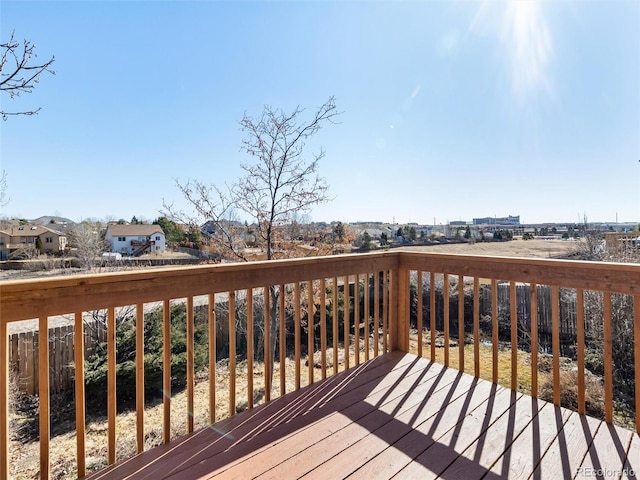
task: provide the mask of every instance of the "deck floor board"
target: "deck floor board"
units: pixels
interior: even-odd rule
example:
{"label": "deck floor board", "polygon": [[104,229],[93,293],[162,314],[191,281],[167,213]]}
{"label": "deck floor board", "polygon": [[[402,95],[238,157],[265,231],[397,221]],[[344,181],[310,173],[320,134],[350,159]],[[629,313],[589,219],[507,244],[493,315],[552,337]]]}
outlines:
{"label": "deck floor board", "polygon": [[587,472],[606,471],[637,474],[640,464],[640,440],[637,434],[567,410],[405,353],[393,352],[232,417],[90,475],[91,480],[125,479],[236,478],[286,479],[293,478],[462,478],[583,478]]}

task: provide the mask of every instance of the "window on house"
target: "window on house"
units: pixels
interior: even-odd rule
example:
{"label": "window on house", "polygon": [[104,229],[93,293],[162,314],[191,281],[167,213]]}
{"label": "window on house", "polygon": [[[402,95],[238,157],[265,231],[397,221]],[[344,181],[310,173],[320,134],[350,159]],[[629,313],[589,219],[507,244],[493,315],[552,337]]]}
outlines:
{"label": "window on house", "polygon": [[155,239],[156,241],[160,241],[160,236],[156,236]]}
{"label": "window on house", "polygon": [[122,242],[126,241],[126,237],[118,237],[118,241]]}
{"label": "window on house", "polygon": [[53,243],[53,237],[45,237],[45,243]]}

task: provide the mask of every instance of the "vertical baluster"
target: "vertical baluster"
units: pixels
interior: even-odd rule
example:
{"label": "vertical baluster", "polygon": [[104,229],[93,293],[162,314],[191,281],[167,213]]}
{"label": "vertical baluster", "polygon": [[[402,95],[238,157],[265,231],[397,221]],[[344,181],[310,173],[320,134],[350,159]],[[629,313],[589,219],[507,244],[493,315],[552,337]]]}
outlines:
{"label": "vertical baluster", "polygon": [[326,282],[323,277],[320,281],[320,308],[321,350],[321,356],[322,378],[323,380],[326,379],[326,368],[327,364],[326,353],[327,333],[326,328]]}
{"label": "vertical baluster", "polygon": [[82,312],[75,312],[74,321],[74,346],[75,392],[76,436],[78,477],[85,476],[86,472],[85,451],[86,425],[85,420],[85,394],[84,351],[85,347],[84,338],[84,321]]}
{"label": "vertical baluster", "polygon": [[423,292],[422,277],[423,273],[420,269],[417,272],[417,355],[421,358],[423,355]]}
{"label": "vertical baluster", "polygon": [[538,394],[538,307],[537,284],[530,284],[530,300],[531,322],[530,320],[531,328],[531,346],[530,350],[531,354],[531,394],[533,398],[537,398]]}
{"label": "vertical baluster", "polygon": [[39,343],[38,347],[39,357],[39,367],[38,371],[39,379],[39,425],[40,447],[40,478],[44,479],[48,479],[50,475],[50,415],[49,366],[49,352],[48,317],[44,316],[39,318]]}
{"label": "vertical baluster", "polygon": [[465,333],[464,310],[464,278],[461,274],[458,277],[458,332],[459,354],[459,370],[464,372],[464,361]]}
{"label": "vertical baluster", "polygon": [[383,325],[383,353],[388,353],[388,329],[389,307],[389,271],[384,271],[383,282],[383,317],[382,321]]}
{"label": "vertical baluster", "polygon": [[430,271],[430,347],[431,361],[435,363],[436,357],[436,298],[435,273]]}
{"label": "vertical baluster", "polygon": [[0,478],[5,479],[9,479],[9,452],[8,448],[9,442],[9,347],[8,323],[0,319]]}
{"label": "vertical baluster", "polygon": [[635,376],[635,410],[636,414],[635,418],[636,426],[636,432],[640,435],[640,294],[634,294],[633,299],[634,325],[634,354]]}
{"label": "vertical baluster", "polygon": [[136,450],[139,454],[144,451],[144,306],[141,302],[136,305],[136,360],[135,364],[136,372]]}
{"label": "vertical baluster", "polygon": [[611,298],[611,294],[607,292],[603,292],[604,298],[603,318],[604,322],[604,376],[605,398],[605,419],[607,423],[613,423],[613,373],[612,344],[612,331]]}
{"label": "vertical baluster", "polygon": [[248,409],[253,409],[254,387],[253,371],[254,369],[254,325],[253,302],[253,289],[250,288],[246,290],[247,326],[246,325],[247,338],[247,405]]}
{"label": "vertical baluster", "polygon": [[108,386],[107,390],[108,430],[108,443],[107,448],[108,464],[110,465],[116,462],[116,339],[115,316],[115,311],[114,307],[109,307],[107,314],[107,382]]}
{"label": "vertical baluster", "polygon": [[354,346],[355,364],[357,367],[360,363],[360,324],[361,320],[360,315],[360,289],[359,287],[360,275],[356,273],[354,284]]}
{"label": "vertical baluster", "polygon": [[193,296],[187,296],[187,313],[186,336],[186,350],[187,355],[186,359],[187,379],[187,432],[190,433],[194,431],[194,402],[195,380],[194,336],[194,309]]}
{"label": "vertical baluster", "polygon": [[449,292],[449,282],[448,273],[443,273],[444,284],[443,293],[444,315],[444,366],[449,368],[449,359],[450,349],[449,345],[450,339],[450,315]]}
{"label": "vertical baluster", "polygon": [[478,379],[480,376],[480,361],[479,328],[480,306],[480,286],[478,277],[474,277],[473,298],[473,331],[474,353],[474,374]]}
{"label": "vertical baluster", "polygon": [[212,293],[208,295],[208,326],[209,348],[209,416],[209,423],[212,424],[216,422],[216,364],[217,358],[216,351],[217,347],[216,342],[216,328],[215,295],[216,294]]}
{"label": "vertical baluster", "polygon": [[379,338],[380,302],[380,283],[379,279],[380,275],[380,272],[374,272],[374,341],[374,357],[377,357],[379,354]]}
{"label": "vertical baluster", "polygon": [[264,287],[263,293],[264,299],[264,353],[264,366],[265,364],[264,373],[265,397],[265,401],[269,402],[271,398],[271,389],[273,366],[272,361],[273,361],[271,345],[271,304],[270,287]]}
{"label": "vertical baluster", "polygon": [[578,412],[581,414],[585,414],[586,409],[585,392],[585,349],[584,326],[584,293],[582,289],[577,289],[576,294],[576,319],[577,351],[577,366],[578,405]]}
{"label": "vertical baluster", "polygon": [[552,347],[553,391],[553,401],[555,405],[560,406],[560,363],[560,354],[559,319],[559,287],[555,286],[552,286]]}
{"label": "vertical baluster", "polygon": [[301,375],[300,368],[300,333],[301,323],[300,286],[300,282],[295,282],[294,287],[294,329],[295,327],[294,337],[295,345],[294,343],[295,365],[295,389],[300,390],[300,379]]}
{"label": "vertical baluster", "polygon": [[492,302],[492,379],[493,383],[498,383],[498,345],[499,341],[498,308],[498,287],[497,280],[493,279],[491,280]]}
{"label": "vertical baluster", "polygon": [[285,330],[286,322],[285,299],[285,285],[281,284],[279,287],[279,350],[280,376],[280,396],[285,395],[286,391],[286,339]]}
{"label": "vertical baluster", "polygon": [[171,320],[170,301],[166,299],[163,302],[163,336],[162,340],[163,344],[163,443],[168,443],[171,439]]}
{"label": "vertical baluster", "polygon": [[364,307],[364,353],[365,361],[368,361],[370,357],[369,350],[370,352],[370,305],[369,301],[370,297],[370,287],[369,282],[370,278],[370,274],[366,272],[364,282],[364,293],[363,297]]}
{"label": "vertical baluster", "polygon": [[518,384],[518,335],[517,312],[517,302],[516,304],[517,290],[516,285],[514,281],[510,281],[510,322],[511,344],[511,390],[517,390]]}
{"label": "vertical baluster", "polygon": [[236,337],[235,314],[235,292],[231,290],[228,294],[228,317],[229,339],[229,415],[232,416],[236,414]]}
{"label": "vertical baluster", "polygon": [[308,281],[307,301],[308,335],[308,376],[309,377],[308,384],[310,385],[314,383],[314,310],[313,287],[313,281]]}
{"label": "vertical baluster", "polygon": [[349,291],[350,285],[348,276],[344,276],[343,283],[344,309],[343,327],[344,333],[344,339],[343,344],[344,354],[345,370],[349,369],[350,361],[350,354],[349,323],[350,325],[349,314],[350,310],[349,306],[350,296]]}
{"label": "vertical baluster", "polygon": [[337,277],[333,277],[332,284],[333,287],[332,292],[332,329],[333,363],[333,373],[334,375],[338,373],[338,338],[339,334],[338,323],[338,281]]}

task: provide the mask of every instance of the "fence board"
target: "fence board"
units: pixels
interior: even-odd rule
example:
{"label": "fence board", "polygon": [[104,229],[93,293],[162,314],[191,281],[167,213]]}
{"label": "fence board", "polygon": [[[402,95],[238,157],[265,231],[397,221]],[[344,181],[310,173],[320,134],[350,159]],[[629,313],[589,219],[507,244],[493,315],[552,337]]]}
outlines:
{"label": "fence board", "polygon": [[[49,378],[51,393],[61,393],[74,388],[74,377],[73,370],[75,350],[75,328],[73,324],[49,329],[49,353],[50,373]],[[19,390],[30,395],[35,395],[38,390],[38,378],[37,361],[39,353],[38,332],[28,331],[9,335],[10,361],[11,374]],[[85,358],[92,354],[98,344],[106,340],[106,330],[100,322],[90,322],[92,325],[84,329],[84,342]]]}

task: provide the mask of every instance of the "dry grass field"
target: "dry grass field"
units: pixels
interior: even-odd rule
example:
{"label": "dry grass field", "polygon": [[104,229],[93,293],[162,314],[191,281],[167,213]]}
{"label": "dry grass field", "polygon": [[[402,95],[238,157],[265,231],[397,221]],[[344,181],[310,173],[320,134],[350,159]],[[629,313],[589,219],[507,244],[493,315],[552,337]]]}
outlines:
{"label": "dry grass field", "polygon": [[468,243],[435,245],[431,246],[415,246],[403,247],[404,250],[454,254],[481,255],[510,257],[547,258],[565,258],[573,255],[580,250],[581,241],[565,240],[543,240],[539,239],[529,240],[516,239],[516,240],[504,242],[486,242],[470,244]]}

